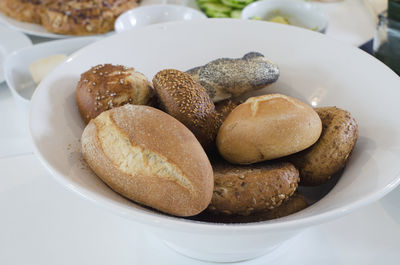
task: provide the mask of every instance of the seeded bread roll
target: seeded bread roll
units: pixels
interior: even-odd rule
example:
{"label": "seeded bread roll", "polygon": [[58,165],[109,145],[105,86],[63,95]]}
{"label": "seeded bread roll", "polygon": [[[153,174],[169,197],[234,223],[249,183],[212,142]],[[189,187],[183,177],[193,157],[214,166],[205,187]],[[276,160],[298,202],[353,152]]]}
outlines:
{"label": "seeded bread roll", "polygon": [[181,216],[189,216],[198,214],[206,208],[211,201],[213,186],[213,172],[209,161],[203,149],[192,133],[181,123],[169,115],[151,107],[128,104],[102,113],[95,119],[91,120],[85,129],[81,137],[83,155],[91,169],[109,186],[118,193],[134,201],[172,215]]}
{"label": "seeded bread roll", "polygon": [[281,204],[280,206],[273,209],[255,213],[246,216],[242,215],[230,215],[218,213],[213,213],[209,211],[205,211],[191,219],[205,222],[224,223],[243,223],[258,222],[270,220],[284,217],[293,214],[302,210],[308,207],[308,204],[305,197],[300,194],[296,192],[286,201]]}
{"label": "seeded bread roll", "polygon": [[204,88],[198,83],[193,80],[190,75],[180,71],[172,69],[167,69],[159,72],[153,77],[153,86],[166,112],[180,121],[192,131],[206,151],[212,150],[215,144],[215,139],[219,127],[221,123],[219,116],[215,109],[215,107]]}
{"label": "seeded bread roll", "polygon": [[134,70],[134,68],[129,68],[119,65],[104,64],[106,65],[97,65],[81,75],[81,79],[78,83],[76,90],[76,98],[78,107],[83,120],[87,123],[104,111],[116,107],[129,103],[139,105],[144,105],[148,103],[154,94],[151,84],[144,75]]}
{"label": "seeded bread roll", "polygon": [[324,107],[315,109],[321,119],[323,128],[321,136],[317,142],[309,148],[290,157],[290,161],[299,169],[301,178],[301,185],[306,185],[310,186],[319,185],[327,182],[333,175],[341,170],[345,166],[356,143],[358,136],[358,125],[356,121],[348,111],[335,107]]}
{"label": "seeded bread roll", "polygon": [[290,163],[278,163],[260,164],[249,166],[237,166],[224,162],[220,162],[213,165],[214,177],[214,190],[212,200],[207,210],[215,213],[247,215],[258,212],[262,212],[266,210],[271,210],[279,206],[291,196],[297,190],[299,179],[299,174],[296,168]]}
{"label": "seeded bread roll", "polygon": [[123,12],[138,6],[137,0],[87,0],[83,1],[77,0],[57,0],[47,6],[41,17],[41,21],[43,26],[46,30],[54,33],[72,35],[79,35],[102,34],[113,30],[116,18]]}
{"label": "seeded bread roll", "polygon": [[276,65],[266,59],[263,54],[256,52],[249,52],[241,58],[220,58],[212,61],[202,66],[193,68],[187,71],[195,81],[199,82],[206,90],[212,100],[216,102],[232,97],[237,97],[247,92],[263,88],[277,80],[280,74],[279,69]]}
{"label": "seeded bread roll", "polygon": [[316,142],[320,136],[322,127],[320,118],[312,107],[294,98],[280,94],[269,94],[250,98],[231,112],[222,125],[219,130],[217,138],[217,146],[220,153],[224,158],[232,163],[239,164],[249,164],[282,157],[298,152],[307,148]]}

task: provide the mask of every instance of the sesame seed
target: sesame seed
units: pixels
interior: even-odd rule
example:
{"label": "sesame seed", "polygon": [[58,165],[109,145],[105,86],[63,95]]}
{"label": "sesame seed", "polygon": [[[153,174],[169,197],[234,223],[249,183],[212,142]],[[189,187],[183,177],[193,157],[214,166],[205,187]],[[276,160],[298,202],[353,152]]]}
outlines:
{"label": "sesame seed", "polygon": [[92,85],[95,86],[96,86],[96,82],[93,82]]}

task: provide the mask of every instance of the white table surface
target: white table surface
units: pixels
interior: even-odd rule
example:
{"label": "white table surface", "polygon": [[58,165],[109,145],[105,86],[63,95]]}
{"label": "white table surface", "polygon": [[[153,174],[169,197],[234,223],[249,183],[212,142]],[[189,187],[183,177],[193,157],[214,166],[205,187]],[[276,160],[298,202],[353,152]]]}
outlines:
{"label": "white table surface", "polygon": [[[58,264],[131,264],[208,264],[203,262],[184,257],[172,251],[156,238],[146,231],[146,227],[121,218],[110,213],[69,191],[55,181],[33,154],[27,128],[27,114],[19,111],[7,87],[3,82],[0,86],[0,205],[0,265],[31,264],[49,265]],[[310,228],[270,255],[240,264],[336,264],[400,264],[400,186],[384,198],[342,218]],[[348,38],[348,28],[340,32],[340,25],[335,23],[329,36],[349,43],[369,40],[368,31],[374,31],[371,27]],[[342,2],[332,6],[332,14],[344,7]],[[349,0],[351,5],[355,0]]]}

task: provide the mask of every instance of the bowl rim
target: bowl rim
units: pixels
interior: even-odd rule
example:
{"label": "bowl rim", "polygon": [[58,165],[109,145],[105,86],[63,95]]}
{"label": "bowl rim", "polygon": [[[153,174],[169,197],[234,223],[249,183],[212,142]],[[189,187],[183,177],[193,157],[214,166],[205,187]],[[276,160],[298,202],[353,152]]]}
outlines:
{"label": "bowl rim", "polygon": [[4,63],[5,67],[4,68],[5,80],[11,92],[16,99],[21,101],[25,104],[29,104],[30,100],[22,96],[15,86],[16,83],[14,77],[11,72],[15,67],[10,66],[16,64],[10,63],[17,58],[23,56],[28,53],[30,53],[35,50],[43,50],[49,47],[53,47],[59,45],[63,43],[67,45],[74,44],[84,43],[89,44],[94,41],[101,39],[101,37],[97,36],[84,36],[86,37],[81,37],[61,39],[57,39],[49,42],[45,42],[30,46],[19,49],[13,52],[6,56]]}
{"label": "bowl rim", "polygon": [[254,9],[258,9],[256,8],[262,6],[267,6],[275,4],[280,5],[283,7],[290,5],[294,3],[296,4],[296,8],[300,6],[304,7],[306,8],[305,12],[311,12],[318,15],[319,17],[323,18],[324,22],[323,23],[323,27],[320,27],[322,28],[316,31],[321,32],[322,32],[326,30],[329,24],[329,15],[314,4],[310,2],[303,0],[260,0],[251,3],[245,7],[242,11],[241,15],[241,19],[248,20],[252,19],[248,16],[244,16],[248,10]]}
{"label": "bowl rim", "polygon": [[[123,32],[127,30],[130,30],[138,26],[130,26],[130,28],[124,30],[119,27],[119,24],[123,24],[122,21],[125,17],[135,16],[137,16],[137,13],[142,15],[152,10],[176,10],[180,12],[185,11],[189,11],[199,17],[194,19],[206,19],[207,17],[204,13],[197,9],[188,6],[175,4],[162,3],[160,4],[156,4],[140,6],[137,7],[126,11],[121,14],[115,21],[114,24],[114,28],[117,33]],[[163,21],[165,22],[156,23],[152,23],[140,25],[141,26],[146,26],[155,24],[168,23],[169,21]]]}
{"label": "bowl rim", "polygon": [[[345,215],[361,207],[379,199],[395,188],[400,184],[400,170],[392,175],[391,181],[382,188],[360,198],[344,206],[325,212],[306,217],[296,220],[285,220],[284,217],[275,220],[283,220],[285,222],[274,222],[274,220],[267,221],[247,223],[231,224],[212,223],[185,219],[164,214],[157,214],[133,208],[127,208],[117,204],[110,199],[78,185],[76,185],[63,176],[57,169],[47,162],[35,140],[33,130],[33,114],[31,110],[30,115],[29,123],[30,137],[33,142],[34,152],[42,163],[60,183],[64,186],[99,206],[104,208],[125,218],[139,222],[143,224],[159,227],[176,229],[177,227],[181,231],[208,233],[230,232],[234,232],[238,231],[252,233],[266,232],[271,230],[296,229],[322,223]],[[370,56],[357,48],[342,43],[338,41],[333,41],[340,46],[345,46],[352,49],[363,56]],[[307,34],[320,34],[292,26],[292,30],[307,32]],[[209,22],[214,21],[220,21],[217,23],[226,23],[232,19],[210,19]],[[165,25],[170,25],[183,24],[183,21],[162,23]],[[33,100],[31,107],[32,110],[38,101]],[[245,23],[264,23],[259,21],[253,21]],[[286,25],[279,25],[277,24],[273,27],[283,27]],[[238,20],[232,23],[240,23],[240,20]],[[38,95],[35,91],[33,98]],[[155,25],[151,27],[159,27],[159,25]],[[114,38],[116,35],[107,38]],[[121,33],[128,34],[131,32]]]}

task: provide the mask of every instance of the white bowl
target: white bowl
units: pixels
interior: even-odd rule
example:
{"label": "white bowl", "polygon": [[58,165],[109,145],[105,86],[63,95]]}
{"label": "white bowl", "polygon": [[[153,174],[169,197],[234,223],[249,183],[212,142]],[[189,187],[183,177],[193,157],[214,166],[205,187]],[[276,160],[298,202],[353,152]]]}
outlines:
{"label": "white bowl", "polygon": [[4,65],[5,78],[8,86],[9,87],[16,102],[19,107],[24,113],[28,113],[29,109],[29,103],[32,95],[37,86],[33,80],[29,70],[30,64],[40,59],[57,54],[64,54],[69,55],[71,54],[80,48],[96,40],[101,39],[98,37],[81,37],[77,38],[57,40],[43,43],[17,50],[6,57]]}
{"label": "white bowl", "polygon": [[8,55],[16,50],[31,46],[32,44],[31,40],[25,35],[22,33],[18,31],[13,30],[8,27],[4,25],[0,24],[0,34],[2,37],[0,44],[0,82],[1,84],[4,80],[5,82],[4,69],[4,61],[7,56]]}
{"label": "white bowl", "polygon": [[[137,222],[148,225],[147,231],[153,233],[169,246],[181,253],[199,259],[215,261],[237,261],[252,258],[273,250],[308,227],[340,217],[380,198],[397,186],[400,180],[400,121],[398,117],[400,110],[400,78],[381,62],[357,48],[345,45],[316,32],[278,24],[247,20],[219,19],[208,19],[200,21],[179,22],[143,27],[111,36],[81,49],[56,69],[39,86],[32,97],[30,117],[30,130],[36,154],[57,180],[73,191],[96,204],[120,216],[132,220],[132,230]],[[250,51],[259,51],[280,67],[281,75],[275,84],[256,93],[278,92],[296,97],[313,106],[336,106],[350,111],[359,123],[359,138],[351,158],[339,180],[329,193],[313,205],[295,214],[279,219],[257,223],[237,224],[220,224],[195,221],[165,215],[147,208],[142,207],[120,196],[103,183],[83,162],[80,149],[80,138],[85,125],[80,116],[75,99],[75,88],[81,74],[97,64],[110,63],[134,67],[151,79],[161,69],[172,68],[186,70],[221,57],[229,58],[240,57]]]}
{"label": "white bowl", "polygon": [[128,30],[138,26],[143,26],[165,22],[185,20],[190,20],[203,19],[207,18],[205,14],[198,10],[186,6],[163,4],[155,5],[141,6],[130,10],[125,12],[119,16],[115,22],[114,27],[116,32],[120,32]]}
{"label": "white bowl", "polygon": [[309,29],[313,29],[322,33],[325,32],[328,25],[328,15],[315,7],[312,3],[300,0],[264,0],[260,1],[256,1],[242,9],[241,19],[252,19],[257,16],[263,20],[270,20],[274,15],[278,14],[288,18],[291,25],[298,26]]}

